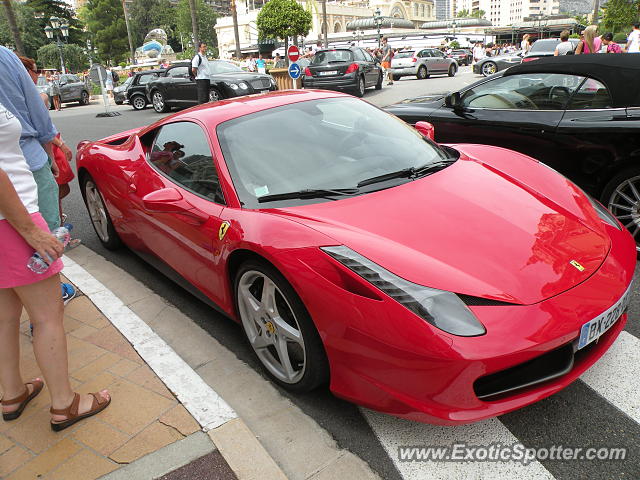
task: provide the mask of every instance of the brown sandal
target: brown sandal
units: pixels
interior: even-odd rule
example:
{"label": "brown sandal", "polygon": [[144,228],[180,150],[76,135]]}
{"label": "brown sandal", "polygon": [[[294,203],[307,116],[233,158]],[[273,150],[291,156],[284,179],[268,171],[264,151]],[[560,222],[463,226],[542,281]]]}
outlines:
{"label": "brown sandal", "polygon": [[78,410],[80,401],[80,396],[78,393],[74,393],[74,398],[71,404],[67,408],[59,409],[50,408],[50,413],[54,415],[63,415],[68,418],[65,420],[56,422],[52,420],[51,423],[51,429],[56,432],[63,430],[81,420],[94,415],[105,409],[111,403],[111,398],[107,399],[102,398],[97,392],[90,394],[94,397],[90,410],[82,414],[78,414]]}
{"label": "brown sandal", "polygon": [[[24,410],[28,403],[38,395],[44,386],[44,381],[35,379],[26,383],[24,393],[17,397],[12,399],[2,399],[1,403],[3,406],[7,406],[20,403],[19,408],[12,412],[3,413],[3,419],[6,421],[14,420],[18,418]],[[33,385],[33,391],[29,394],[28,384]]]}

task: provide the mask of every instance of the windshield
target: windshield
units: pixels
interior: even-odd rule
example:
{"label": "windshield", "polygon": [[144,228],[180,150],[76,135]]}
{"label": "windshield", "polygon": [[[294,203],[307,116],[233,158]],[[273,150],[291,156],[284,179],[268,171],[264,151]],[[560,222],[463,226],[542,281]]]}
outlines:
{"label": "windshield", "polygon": [[[277,203],[260,204],[258,199],[263,196],[312,189],[354,188],[365,179],[412,167],[419,167],[451,158],[445,150],[425,140],[416,130],[397,118],[363,101],[351,98],[333,98],[295,103],[251,114],[222,123],[217,129],[217,135],[238,195],[245,208],[288,206],[325,201],[321,199],[289,200]],[[390,187],[409,180],[396,178],[392,183],[372,185],[362,189],[360,194],[386,187]]]}
{"label": "windshield", "polygon": [[354,57],[353,56],[353,52],[349,50],[327,50],[325,51],[320,51],[316,53],[310,63],[311,66],[317,66],[326,65],[330,63],[352,62]]}
{"label": "windshield", "polygon": [[235,65],[228,62],[217,60],[219,61],[209,61],[209,70],[211,75],[236,72],[242,72],[243,70]]}

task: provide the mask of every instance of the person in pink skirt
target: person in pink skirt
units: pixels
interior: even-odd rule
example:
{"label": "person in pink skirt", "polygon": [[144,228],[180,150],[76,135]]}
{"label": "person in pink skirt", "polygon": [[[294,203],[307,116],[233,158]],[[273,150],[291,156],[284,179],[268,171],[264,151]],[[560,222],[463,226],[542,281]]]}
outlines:
{"label": "person in pink skirt", "polygon": [[[20,372],[20,355],[19,328],[22,309],[26,310],[37,334],[33,339],[35,358],[47,384],[51,400],[51,428],[55,431],[62,430],[82,419],[100,412],[109,405],[111,398],[106,390],[86,395],[74,393],[69,382],[67,346],[63,323],[63,303],[61,298],[59,273],[63,266],[60,258],[64,247],[50,232],[38,209],[37,186],[19,145],[22,128],[17,118],[0,103],[0,237],[2,244],[0,251],[0,387],[2,391],[2,415],[5,422],[18,418],[31,400],[39,394],[45,384],[39,377],[25,383]],[[35,251],[44,258],[52,260],[46,272],[38,275],[28,268],[27,263]]]}

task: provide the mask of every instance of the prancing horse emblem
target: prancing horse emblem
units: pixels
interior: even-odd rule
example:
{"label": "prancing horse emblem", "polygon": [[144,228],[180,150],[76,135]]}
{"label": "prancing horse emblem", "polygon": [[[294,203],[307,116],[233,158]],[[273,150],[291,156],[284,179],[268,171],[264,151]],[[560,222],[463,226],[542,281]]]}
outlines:
{"label": "prancing horse emblem", "polygon": [[585,267],[575,260],[571,260],[569,263],[581,272],[585,270]]}
{"label": "prancing horse emblem", "polygon": [[226,221],[223,221],[220,226],[218,234],[219,240],[223,240],[230,226],[230,222]]}

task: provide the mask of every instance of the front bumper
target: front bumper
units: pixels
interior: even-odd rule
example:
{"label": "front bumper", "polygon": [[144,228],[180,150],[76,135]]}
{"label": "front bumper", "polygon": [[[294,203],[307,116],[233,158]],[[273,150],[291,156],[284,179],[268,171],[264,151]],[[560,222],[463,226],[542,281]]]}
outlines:
{"label": "front bumper", "polygon": [[126,92],[114,92],[114,101],[117,102],[124,103],[128,101],[126,96]]}
{"label": "front bumper", "polygon": [[317,77],[311,77],[305,76],[302,83],[304,88],[313,89],[338,90],[343,91],[353,90],[357,87],[357,80],[356,76],[352,74],[348,74],[340,77],[323,78]]}
{"label": "front bumper", "polygon": [[[488,331],[485,335],[477,337],[456,337],[436,329],[384,294],[370,295],[371,286],[341,265],[331,265],[343,271],[337,276],[329,274],[318,255],[280,260],[302,274],[289,279],[307,307],[323,340],[331,368],[331,389],[334,394],[364,406],[400,417],[433,424],[450,425],[470,423],[506,413],[540,400],[559,391],[575,380],[604,354],[628,321],[626,313],[595,343],[590,344],[573,356],[571,367],[559,376],[494,397],[480,399],[473,388],[478,379],[525,363],[572,344],[578,337],[582,325],[605,311],[621,297],[632,280],[636,261],[635,243],[628,232],[606,227],[612,239],[612,248],[598,271],[582,283],[563,293],[533,305],[469,306]],[[339,279],[345,276],[350,276],[349,283]]]}
{"label": "front bumper", "polygon": [[473,69],[473,73],[477,74],[481,74],[482,73],[481,68],[481,64],[477,63],[474,63],[472,69]]}

